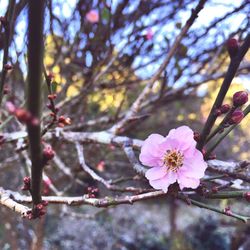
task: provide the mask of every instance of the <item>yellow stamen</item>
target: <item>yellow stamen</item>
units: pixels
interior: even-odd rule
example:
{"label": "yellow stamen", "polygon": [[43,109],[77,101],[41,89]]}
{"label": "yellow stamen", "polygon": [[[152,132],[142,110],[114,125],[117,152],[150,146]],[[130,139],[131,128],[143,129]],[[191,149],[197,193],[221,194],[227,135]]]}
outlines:
{"label": "yellow stamen", "polygon": [[164,165],[168,168],[166,169],[174,172],[177,172],[178,170],[183,164],[184,155],[179,151],[177,150],[167,150],[165,154],[164,153],[163,161]]}

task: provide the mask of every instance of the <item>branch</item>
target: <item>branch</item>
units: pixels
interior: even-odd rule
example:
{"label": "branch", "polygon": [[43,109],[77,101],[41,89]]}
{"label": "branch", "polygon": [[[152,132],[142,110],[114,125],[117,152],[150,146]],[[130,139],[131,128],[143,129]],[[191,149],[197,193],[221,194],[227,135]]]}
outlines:
{"label": "branch", "polygon": [[5,22],[6,22],[5,26],[4,41],[4,48],[2,69],[0,83],[0,106],[2,101],[3,96],[3,92],[6,75],[8,70],[5,67],[8,62],[9,53],[9,49],[11,34],[12,27],[13,21],[13,15],[15,7],[15,0],[10,0],[9,7],[8,5],[8,10],[6,14],[6,18]]}
{"label": "branch", "polygon": [[90,175],[93,179],[101,183],[108,189],[113,191],[128,192],[135,192],[139,193],[146,192],[149,190],[145,189],[132,187],[120,187],[116,185],[111,184],[110,181],[107,181],[92,170],[85,162],[84,156],[83,153],[83,146],[78,143],[75,144],[78,155],[80,165],[84,171]]}
{"label": "branch", "polygon": [[208,166],[208,170],[216,172],[221,174],[225,174],[233,178],[240,179],[250,183],[250,174],[246,172],[245,174],[239,173],[237,172],[240,170],[242,170],[248,166],[249,166],[250,163],[246,161],[238,162],[240,163],[231,162],[227,162],[216,160],[211,160],[207,162],[209,167]]}
{"label": "branch", "polygon": [[226,215],[230,217],[232,217],[242,221],[245,223],[247,223],[250,218],[250,217],[240,215],[232,212],[233,211],[228,211],[225,209],[219,209],[217,208],[195,200],[187,198],[183,196],[179,195],[178,198],[182,200],[198,207],[210,210],[221,214]]}
{"label": "branch", "polygon": [[249,48],[250,44],[250,34],[248,34],[242,46],[240,47],[238,52],[236,56],[231,59],[227,72],[219,92],[214,103],[206,122],[202,131],[199,142],[197,144],[197,149],[202,150],[203,147],[207,137],[209,135],[217,117],[216,112],[215,114],[216,109],[220,107],[222,104],[225,96],[237,71],[238,68],[243,58],[247,52]]}
{"label": "branch", "polygon": [[157,71],[151,78],[146,86],[127,112],[124,118],[116,124],[109,131],[115,134],[118,134],[123,127],[132,119],[135,114],[139,112],[142,103],[147,97],[150,93],[153,86],[155,82],[166,68],[168,65],[171,59],[176,52],[183,38],[187,33],[190,27],[191,27],[195,20],[198,16],[198,14],[204,6],[206,0],[200,0],[198,4],[195,9],[192,10],[192,13],[190,17],[187,21],[185,25],[182,29],[180,33],[176,38],[172,46],[165,59],[158,70]]}
{"label": "branch", "polygon": [[[34,119],[37,119],[40,124],[41,112],[41,94],[42,72],[43,50],[43,27],[44,15],[45,1],[41,0],[34,1],[30,0],[29,3],[29,20],[28,27],[29,31],[28,36],[28,102],[27,100],[28,109]],[[29,122],[27,125],[30,148],[31,159],[32,163],[31,180],[31,187],[33,203],[37,204],[41,202],[41,187],[42,175],[43,163],[42,159],[41,138],[41,130],[40,125],[35,125]]]}
{"label": "branch", "polygon": [[[0,204],[20,214],[21,214],[22,217],[26,217],[27,216],[27,212],[30,211],[30,208],[27,207],[18,203],[11,198],[11,194],[7,191],[1,188],[0,189]],[[16,197],[20,196],[17,192],[16,194]]]}

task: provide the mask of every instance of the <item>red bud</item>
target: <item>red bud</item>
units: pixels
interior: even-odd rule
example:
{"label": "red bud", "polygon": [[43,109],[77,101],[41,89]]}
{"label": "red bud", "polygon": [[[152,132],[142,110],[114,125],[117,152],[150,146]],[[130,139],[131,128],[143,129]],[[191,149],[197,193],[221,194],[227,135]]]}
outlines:
{"label": "red bud", "polygon": [[231,108],[229,104],[225,104],[221,106],[220,109],[222,113],[223,114],[227,113]]}
{"label": "red bud", "polygon": [[43,156],[45,161],[47,162],[52,159],[53,159],[54,155],[55,157],[55,152],[52,148],[51,146],[46,146],[43,151]]}
{"label": "red bud", "polygon": [[227,42],[227,46],[228,52],[231,58],[237,55],[237,54],[239,47],[238,40],[234,38],[230,38]]}
{"label": "red bud", "polygon": [[240,110],[235,110],[231,116],[230,121],[229,119],[229,124],[239,124],[242,120],[244,117],[244,113]]}
{"label": "red bud", "polygon": [[238,107],[243,105],[248,102],[248,93],[245,91],[240,91],[236,92],[233,96],[233,103],[235,107]]}

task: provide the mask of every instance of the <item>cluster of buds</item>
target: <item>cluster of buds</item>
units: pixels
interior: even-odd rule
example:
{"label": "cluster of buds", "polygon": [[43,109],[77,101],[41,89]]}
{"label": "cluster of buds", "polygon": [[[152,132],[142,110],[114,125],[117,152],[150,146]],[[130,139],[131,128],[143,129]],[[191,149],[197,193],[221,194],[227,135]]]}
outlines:
{"label": "cluster of buds", "polygon": [[223,104],[223,105],[215,110],[216,116],[220,116],[220,115],[228,113],[231,108],[232,107],[228,104]]}
{"label": "cluster of buds", "polygon": [[7,102],[6,105],[7,110],[12,114],[22,123],[28,124],[34,126],[35,126],[39,125],[39,121],[38,118],[32,116],[30,112],[27,110],[23,108],[17,108],[13,103],[9,102]]}
{"label": "cluster of buds", "polygon": [[46,207],[48,204],[48,202],[46,201],[42,201],[42,202],[34,206],[36,207],[32,208],[34,209],[27,212],[27,218],[30,220],[38,218],[40,218],[44,215],[46,214]]}
{"label": "cluster of buds", "polygon": [[[225,124],[223,124],[223,127],[228,127],[229,125],[238,124],[241,122],[244,117],[244,114],[240,108],[245,104],[248,102],[248,93],[245,91],[237,91],[239,92],[235,92],[233,96],[233,104],[232,108],[229,104],[225,104],[215,110],[215,114],[216,116],[220,116],[221,114],[225,114],[229,112],[227,119],[225,120]],[[220,130],[223,131],[223,130],[224,129]]]}
{"label": "cluster of buds", "polygon": [[[54,100],[58,97],[57,96],[56,94],[50,94],[49,93],[48,98],[50,102],[51,103],[47,104],[47,108],[51,110],[50,116],[53,118],[52,124],[57,123],[57,126],[62,128],[66,126],[71,124],[71,119],[67,117],[64,117],[63,115],[58,118],[57,119],[57,114],[59,110],[56,106],[55,108]],[[49,85],[53,77],[52,73],[47,76],[47,80],[49,81]]]}
{"label": "cluster of buds", "polygon": [[23,178],[23,184],[24,184],[22,188],[20,189],[24,191],[29,191],[31,188],[31,178],[27,176]]}
{"label": "cluster of buds", "polygon": [[65,118],[64,116],[60,116],[58,119],[58,127],[62,127],[61,128],[63,127],[71,124],[71,119],[69,117]]}
{"label": "cluster of buds", "polygon": [[50,145],[47,145],[43,150],[43,158],[44,164],[45,164],[49,163],[47,162],[54,158],[55,154],[55,152]]}
{"label": "cluster of buds", "polygon": [[98,188],[94,187],[89,187],[88,186],[87,191],[88,198],[96,198],[96,194],[97,195],[99,191]]}
{"label": "cluster of buds", "polygon": [[230,56],[232,58],[236,56],[238,52],[239,48],[239,44],[237,39],[235,38],[230,38],[227,42],[227,49]]}
{"label": "cluster of buds", "polygon": [[233,105],[236,109],[232,114],[228,122],[230,125],[233,124],[239,124],[242,120],[244,118],[244,114],[240,108],[245,104],[248,102],[248,93],[245,91],[239,91],[235,93],[234,92],[233,99]]}

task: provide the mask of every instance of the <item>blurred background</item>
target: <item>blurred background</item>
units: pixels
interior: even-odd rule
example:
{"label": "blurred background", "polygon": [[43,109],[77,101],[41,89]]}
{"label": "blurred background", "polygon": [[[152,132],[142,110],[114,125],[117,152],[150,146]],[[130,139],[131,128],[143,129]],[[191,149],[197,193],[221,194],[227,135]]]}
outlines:
{"label": "blurred background", "polygon": [[[145,85],[158,69],[198,1],[188,0],[133,0],[101,0],[97,1],[83,0],[48,0],[46,6],[44,37],[45,50],[44,61],[45,68],[53,78],[52,89],[57,95],[56,103],[60,114],[71,118],[73,124],[62,129],[66,131],[98,131],[110,128],[132,104]],[[197,208],[190,207],[169,197],[156,200],[138,203],[132,206],[124,205],[107,209],[99,209],[88,207],[49,206],[47,215],[38,221],[26,221],[4,207],[0,207],[0,249],[8,249],[138,249],[152,250],[169,249],[174,250],[219,249],[250,249],[250,225],[242,223],[230,218]],[[236,37],[241,44],[249,30],[250,14],[250,4],[248,0],[208,0],[196,21],[182,41],[180,47],[161,76],[154,85],[154,91],[143,104],[141,118],[132,122],[122,131],[123,135],[144,140],[150,133],[159,133],[165,136],[171,128],[186,125],[199,132],[204,123],[219,89],[230,60],[225,45],[229,37]],[[49,187],[44,184],[44,195],[61,194],[71,196],[81,195],[87,192],[88,187],[95,187],[99,189],[97,196],[116,195],[91,179],[79,166],[73,144],[51,141],[58,157],[44,170],[53,185]],[[4,103],[11,101],[17,106],[23,106],[25,102],[25,90],[27,71],[27,0],[16,0],[10,34],[9,64],[13,66],[6,79]],[[135,175],[122,151],[112,145],[84,144],[86,161],[99,174],[107,179],[119,180],[119,178],[130,177],[129,182],[136,186],[148,187],[147,181]],[[0,183],[3,188],[20,191],[23,177],[28,173],[29,159],[26,151],[13,153],[18,146],[18,142],[0,145]],[[249,116],[224,141],[216,150],[217,158],[223,160],[250,160],[250,143]],[[225,102],[230,104],[234,92],[241,90],[249,90],[250,53],[248,53],[242,62],[227,95]],[[4,108],[0,113],[2,123],[0,127],[0,133],[25,130],[25,126],[12,117]],[[235,200],[211,201],[218,207],[229,206],[245,214],[250,214],[249,204]],[[46,106],[47,87],[44,82],[43,91],[44,95],[43,124],[48,124],[50,111]],[[12,0],[0,0],[0,16],[5,16]],[[4,44],[4,29],[2,24],[0,30],[0,60],[2,63]],[[95,14],[93,19],[87,17],[90,11]]]}

